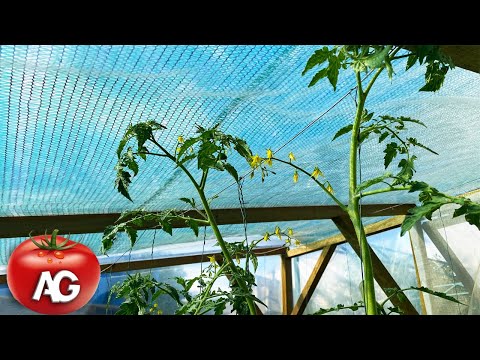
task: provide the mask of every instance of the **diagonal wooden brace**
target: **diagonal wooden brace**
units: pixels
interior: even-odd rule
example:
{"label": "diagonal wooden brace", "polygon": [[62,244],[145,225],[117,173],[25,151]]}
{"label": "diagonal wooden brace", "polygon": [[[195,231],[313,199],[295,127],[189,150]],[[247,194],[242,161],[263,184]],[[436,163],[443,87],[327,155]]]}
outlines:
{"label": "diagonal wooden brace", "polygon": [[[388,288],[401,289],[370,246],[369,245],[370,250],[374,275],[375,279],[382,289]],[[333,217],[332,220],[356,253],[360,257],[360,246],[356,236],[354,228],[349,217],[347,216]],[[405,297],[406,300],[402,301],[396,297],[391,298],[391,303],[399,308],[407,315],[418,315],[417,311],[408,298]]]}
{"label": "diagonal wooden brace", "polygon": [[318,284],[320,279],[324,272],[335,250],[336,246],[337,245],[333,244],[324,248],[321,253],[310,276],[299,297],[296,304],[291,313],[293,315],[302,315]]}

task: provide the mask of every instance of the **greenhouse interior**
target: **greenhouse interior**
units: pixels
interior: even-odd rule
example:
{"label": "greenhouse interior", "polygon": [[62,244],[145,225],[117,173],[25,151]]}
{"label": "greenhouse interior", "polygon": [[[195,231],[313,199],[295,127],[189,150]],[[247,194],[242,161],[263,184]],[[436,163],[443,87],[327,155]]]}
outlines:
{"label": "greenhouse interior", "polygon": [[4,45],[0,47],[0,168],[2,172],[0,215],[0,314],[149,315],[480,315],[480,146],[480,64],[480,46],[448,45]]}

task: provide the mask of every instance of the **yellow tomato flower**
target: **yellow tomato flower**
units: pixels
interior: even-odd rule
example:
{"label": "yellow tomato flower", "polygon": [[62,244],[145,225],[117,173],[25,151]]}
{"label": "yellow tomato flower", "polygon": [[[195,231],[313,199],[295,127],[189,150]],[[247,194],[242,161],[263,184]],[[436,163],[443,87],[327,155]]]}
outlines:
{"label": "yellow tomato flower", "polygon": [[149,311],[152,312],[153,312],[154,309],[152,308],[151,307]]}
{"label": "yellow tomato flower", "polygon": [[158,304],[156,303],[152,306],[155,308],[159,307],[158,306]]}
{"label": "yellow tomato flower", "polygon": [[184,139],[183,136],[178,136],[178,140],[177,138],[178,142],[179,143],[184,143]]}
{"label": "yellow tomato flower", "polygon": [[293,153],[291,152],[290,151],[289,156],[290,161],[292,161],[296,160],[296,159]]}
{"label": "yellow tomato flower", "polygon": [[316,180],[318,176],[322,176],[323,177],[324,175],[320,169],[316,166],[313,171],[311,176],[315,178]]}
{"label": "yellow tomato flower", "polygon": [[267,159],[270,160],[272,158],[273,154],[272,150],[271,149],[267,149]]}
{"label": "yellow tomato flower", "polygon": [[162,315],[163,313],[163,311],[162,310],[158,310],[157,313],[157,315]]}
{"label": "yellow tomato flower", "polygon": [[294,184],[295,183],[297,183],[298,179],[299,175],[298,177],[298,172],[295,170],[293,177]]}
{"label": "yellow tomato flower", "polygon": [[301,242],[297,239],[295,239],[295,244],[296,246],[300,246],[301,244]]}
{"label": "yellow tomato flower", "polygon": [[270,235],[267,231],[264,235],[263,239],[264,241],[268,241],[270,239]]}
{"label": "yellow tomato flower", "polygon": [[208,256],[209,259],[211,263],[216,263],[215,257],[213,254],[212,256]]}
{"label": "yellow tomato flower", "polygon": [[281,235],[282,237],[281,230],[278,226],[275,227],[275,231],[276,237],[277,235],[280,240],[281,240]]}
{"label": "yellow tomato flower", "polygon": [[288,236],[293,237],[293,229],[289,228],[288,229]]}
{"label": "yellow tomato flower", "polygon": [[269,166],[272,166],[272,159],[267,159],[266,162]]}
{"label": "yellow tomato flower", "polygon": [[259,165],[260,165],[262,160],[259,155],[253,155],[255,156],[251,156],[251,159],[250,163],[251,167],[255,168]]}
{"label": "yellow tomato flower", "polygon": [[181,148],[182,147],[177,147],[176,150],[176,152],[180,152]]}
{"label": "yellow tomato flower", "polygon": [[332,194],[334,194],[334,191],[330,184],[328,184],[327,189],[328,192]]}

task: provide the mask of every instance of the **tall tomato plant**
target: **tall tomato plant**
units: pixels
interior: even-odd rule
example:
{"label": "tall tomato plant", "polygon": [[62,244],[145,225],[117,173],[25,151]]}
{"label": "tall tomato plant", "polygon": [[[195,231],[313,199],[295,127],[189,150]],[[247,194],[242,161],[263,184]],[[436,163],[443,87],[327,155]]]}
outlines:
{"label": "tall tomato plant", "polygon": [[[350,218],[360,245],[361,255],[363,262],[363,296],[367,314],[378,314],[378,309],[374,289],[374,277],[371,256],[360,212],[360,203],[362,198],[392,191],[419,192],[420,205],[410,209],[401,227],[402,235],[423,217],[430,219],[433,213],[443,205],[452,203],[460,205],[453,216],[465,215],[466,220],[480,229],[480,205],[466,198],[450,196],[421,181],[413,180],[417,156],[413,154],[415,147],[436,154],[436,152],[419,142],[416,138],[403,136],[402,132],[410,125],[426,126],[421,121],[401,116],[377,115],[366,109],[367,99],[377,79],[385,70],[390,78],[394,76],[393,66],[397,60],[406,58],[406,71],[417,63],[426,64],[425,83],[419,91],[436,91],[440,89],[447,73],[454,66],[450,58],[441,52],[439,46],[411,46],[408,51],[399,46],[389,45],[349,45],[343,46],[324,47],[316,51],[309,59],[302,75],[316,69],[317,71],[308,85],[312,86],[326,77],[335,91],[340,73],[344,71],[353,71],[356,81],[356,111],[352,123],[338,130],[333,139],[350,133],[349,165],[349,195],[347,204],[342,203],[334,194],[333,188],[329,181],[320,179],[325,176],[317,166],[311,172],[294,164],[295,156],[290,152],[288,161],[276,158],[271,150],[267,149],[267,157],[259,160],[257,166],[265,170],[267,165],[271,165],[274,160],[294,167],[293,181],[298,182],[299,172],[307,175],[320,186]],[[394,160],[398,160],[396,173],[388,172],[358,183],[358,149],[367,138],[378,136],[379,142],[387,141],[384,153],[384,166],[386,170]],[[382,184],[387,186],[371,190],[372,186]]]}
{"label": "tall tomato plant", "polygon": [[[178,137],[175,151],[169,151],[156,137],[157,131],[166,128],[153,120],[129,126],[118,147],[117,153],[118,161],[116,167],[117,174],[115,185],[119,192],[128,199],[132,200],[129,191],[132,177],[139,173],[139,159],[146,160],[147,157],[160,157],[168,161],[176,168],[180,169],[193,185],[200,200],[200,205],[192,198],[183,197],[178,199],[190,205],[191,212],[170,210],[159,212],[151,212],[136,210],[124,212],[114,225],[109,226],[105,229],[102,241],[102,252],[107,252],[116,240],[119,232],[125,232],[129,238],[132,248],[136,242],[138,229],[158,228],[171,235],[175,226],[186,224],[198,236],[200,226],[210,226],[221,249],[221,257],[210,256],[211,264],[198,276],[192,279],[175,278],[178,286],[182,287],[180,291],[169,284],[158,282],[150,276],[142,276],[138,274],[129,277],[121,284],[115,285],[110,292],[126,299],[120,310],[119,314],[144,314],[159,295],[169,295],[177,304],[176,314],[203,314],[213,310],[217,314],[222,313],[228,302],[237,314],[256,314],[255,302],[262,302],[251,293],[256,280],[250,269],[250,263],[255,271],[258,263],[254,250],[260,241],[267,241],[271,235],[283,238],[288,245],[293,239],[293,231],[289,229],[283,231],[277,226],[271,234],[267,232],[263,238],[253,241],[228,242],[223,238],[210,206],[213,198],[208,199],[205,193],[207,181],[212,171],[227,171],[237,183],[241,180],[235,168],[230,162],[231,157],[235,152],[249,164],[255,163],[255,158],[246,142],[239,138],[223,133],[216,124],[213,128],[205,128],[198,126],[196,135],[186,139]],[[220,277],[226,277],[230,284],[230,292],[217,290],[214,285]],[[201,291],[193,297],[189,292],[194,283],[199,283]],[[240,257],[246,257],[244,268],[240,267]],[[196,169],[188,166],[196,161]]]}

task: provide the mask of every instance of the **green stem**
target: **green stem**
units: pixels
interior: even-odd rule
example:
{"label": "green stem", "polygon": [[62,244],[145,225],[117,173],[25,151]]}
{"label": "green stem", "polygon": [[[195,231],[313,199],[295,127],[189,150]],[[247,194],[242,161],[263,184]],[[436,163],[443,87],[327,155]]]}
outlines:
{"label": "green stem", "polygon": [[203,191],[205,188],[205,186],[208,174],[208,169],[204,171],[203,170],[202,177],[200,183],[200,187]]}
{"label": "green stem", "polygon": [[409,186],[405,186],[407,187],[395,187],[385,188],[374,190],[363,192],[360,194],[362,198],[368,196],[377,194],[382,193],[393,191],[399,191],[410,190],[411,187]]}
{"label": "green stem", "polygon": [[175,217],[180,219],[187,220],[192,220],[198,222],[200,224],[204,225],[208,225],[210,224],[208,220],[204,220],[196,218],[182,216],[176,215]]}
{"label": "green stem", "polygon": [[[206,213],[211,227],[222,250],[223,255],[225,259],[225,263],[231,268],[232,274],[238,283],[241,288],[245,293],[250,293],[243,279],[239,276],[238,271],[232,259],[217,225],[213,214],[209,206],[208,202],[204,193],[198,186],[197,190],[199,194]],[[255,306],[251,298],[246,297],[247,304],[249,308],[251,316],[256,314]]]}
{"label": "green stem", "polygon": [[398,134],[387,126],[382,127],[384,128],[388,131],[401,142],[404,146],[407,152],[407,156],[408,154],[408,147],[405,141],[404,141],[397,135]]}
{"label": "green stem", "polygon": [[[150,140],[164,152],[167,156],[169,158],[177,164],[180,169],[182,169],[192,182],[200,197],[206,213],[208,221],[214,233],[218,243],[221,249],[226,262],[230,268],[234,277],[243,291],[249,293],[247,286],[243,279],[239,276],[238,271],[231,257],[225,242],[220,232],[214,216],[211,210],[207,199],[203,190],[185,166],[177,163],[175,158],[162,146],[152,137]],[[249,308],[251,315],[255,315],[256,312],[254,304],[251,298],[246,297],[247,304]]]}
{"label": "green stem", "polygon": [[[360,126],[366,98],[366,94],[362,89],[362,81],[359,72],[356,72],[358,99],[357,109],[355,119],[353,125],[350,147],[349,182],[349,198],[348,213],[353,225],[360,247],[361,256],[363,264],[364,290],[364,295],[366,311],[367,315],[376,315],[377,313],[374,284],[373,269],[370,252],[359,210],[359,199],[356,195],[357,179],[357,162],[358,164],[357,152],[359,144],[359,136]],[[367,87],[368,92],[371,88],[374,81],[378,76],[381,71],[381,68],[375,75]]]}
{"label": "green stem", "polygon": [[308,172],[302,168],[290,162],[286,161],[273,157],[272,156],[272,160],[278,161],[285,164],[289,165],[302,172],[305,174],[321,187],[337,204],[343,211],[347,212],[347,207],[343,204],[330,192],[327,189],[323,184],[316,179]]}
{"label": "green stem", "polygon": [[[379,68],[373,77],[370,81],[365,90],[364,93],[363,92],[365,98],[367,97],[373,85],[378,77],[385,68],[383,65],[381,68]],[[400,51],[401,47],[397,47],[394,51],[389,54],[390,60],[392,60],[396,54]],[[359,77],[359,73],[357,73],[358,75]],[[358,85],[358,80],[357,83]]]}
{"label": "green stem", "polygon": [[199,311],[200,311],[203,304],[207,298],[210,292],[213,285],[218,278],[222,275],[224,270],[226,266],[224,263],[218,270],[215,275],[210,282],[204,292],[204,295],[200,301],[199,306],[198,304],[197,309],[194,314],[194,315],[198,315]]}

